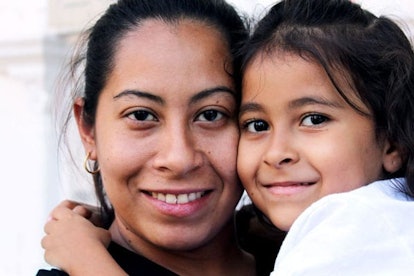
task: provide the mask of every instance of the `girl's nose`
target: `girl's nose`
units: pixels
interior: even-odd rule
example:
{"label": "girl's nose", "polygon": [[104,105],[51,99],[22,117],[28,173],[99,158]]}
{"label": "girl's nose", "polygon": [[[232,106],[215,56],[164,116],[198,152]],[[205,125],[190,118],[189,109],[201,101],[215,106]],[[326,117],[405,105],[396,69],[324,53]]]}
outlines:
{"label": "girl's nose", "polygon": [[270,139],[269,139],[267,148],[263,157],[264,163],[268,165],[280,169],[289,166],[298,162],[299,158],[299,154],[292,138],[288,131],[279,131],[274,133]]}

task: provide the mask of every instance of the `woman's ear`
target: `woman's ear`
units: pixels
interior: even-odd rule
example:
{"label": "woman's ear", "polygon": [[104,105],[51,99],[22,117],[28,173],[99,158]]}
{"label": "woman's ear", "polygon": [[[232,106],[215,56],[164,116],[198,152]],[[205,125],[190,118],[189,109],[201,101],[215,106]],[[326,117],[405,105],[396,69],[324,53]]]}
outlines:
{"label": "woman's ear", "polygon": [[384,149],[383,158],[383,166],[385,170],[389,173],[393,173],[399,170],[402,166],[403,161],[403,157],[401,151],[394,145],[393,145],[388,141],[386,141]]}
{"label": "woman's ear", "polygon": [[81,139],[83,145],[86,153],[90,153],[90,159],[93,160],[97,159],[96,153],[95,132],[94,126],[87,123],[84,119],[84,98],[78,98],[75,102],[73,106],[73,110],[78,129]]}

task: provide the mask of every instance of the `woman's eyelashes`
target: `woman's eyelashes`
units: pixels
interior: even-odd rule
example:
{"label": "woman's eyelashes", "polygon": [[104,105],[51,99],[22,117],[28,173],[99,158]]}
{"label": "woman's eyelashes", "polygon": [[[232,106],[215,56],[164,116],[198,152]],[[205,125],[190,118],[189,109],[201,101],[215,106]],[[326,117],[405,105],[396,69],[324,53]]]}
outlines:
{"label": "woman's eyelashes", "polygon": [[[205,109],[197,113],[193,116],[188,117],[189,121],[193,121],[195,123],[199,123],[206,127],[214,127],[222,125],[229,121],[232,116],[229,112],[221,110],[215,109]],[[136,127],[145,128],[153,126],[166,118],[161,116],[155,112],[144,108],[141,109],[137,109],[129,112],[124,117],[128,119],[128,124]]]}
{"label": "woman's eyelashes", "polygon": [[197,114],[194,119],[194,123],[198,125],[200,127],[204,129],[212,129],[210,130],[218,129],[230,123],[235,123],[234,120],[234,114],[233,114],[226,109],[227,110],[209,109],[204,109],[204,110],[198,113]]}
{"label": "woman's eyelashes", "polygon": [[210,110],[206,110],[202,112],[198,115],[196,117],[196,121],[204,121],[211,122],[221,120],[225,117],[228,117],[222,112],[217,110],[211,109]]}
{"label": "woman's eyelashes", "polygon": [[142,110],[136,110],[127,114],[127,118],[138,121],[158,121],[158,120],[155,115],[150,112],[151,111],[140,109]]}

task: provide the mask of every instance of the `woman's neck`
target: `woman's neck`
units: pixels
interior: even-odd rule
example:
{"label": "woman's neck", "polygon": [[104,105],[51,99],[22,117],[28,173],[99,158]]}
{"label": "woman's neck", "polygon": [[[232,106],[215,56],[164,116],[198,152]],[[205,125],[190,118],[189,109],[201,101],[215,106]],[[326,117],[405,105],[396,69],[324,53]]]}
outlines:
{"label": "woman's neck", "polygon": [[214,238],[195,248],[187,249],[171,249],[159,246],[152,243],[135,235],[131,238],[131,232],[126,230],[120,222],[115,219],[114,223],[111,225],[110,230],[112,236],[112,240],[127,249],[141,255],[162,266],[180,275],[255,275],[255,262],[253,256],[241,250],[236,242],[233,221],[230,221]]}

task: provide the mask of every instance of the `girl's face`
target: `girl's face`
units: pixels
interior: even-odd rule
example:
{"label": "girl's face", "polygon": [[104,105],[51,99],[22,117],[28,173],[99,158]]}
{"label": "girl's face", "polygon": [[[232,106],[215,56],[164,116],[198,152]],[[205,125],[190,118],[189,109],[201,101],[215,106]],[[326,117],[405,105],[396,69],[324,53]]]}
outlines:
{"label": "girl's face", "polygon": [[[149,250],[160,247],[175,250],[190,250],[207,244],[227,225],[231,225],[232,215],[242,192],[236,173],[236,153],[239,134],[236,115],[235,87],[232,79],[229,75],[230,53],[219,32],[212,28],[195,21],[182,21],[172,25],[156,20],[146,20],[139,28],[128,33],[119,43],[114,61],[114,67],[100,96],[97,109],[95,127],[89,127],[80,122],[80,129],[86,151],[92,151],[91,157],[98,160],[105,190],[115,210],[115,221],[111,228],[114,239],[123,245],[150,256]],[[82,104],[78,104],[74,109],[82,110]]]}
{"label": "girl's face", "polygon": [[[278,228],[287,231],[298,216],[310,205],[325,195],[353,190],[380,178],[384,169],[392,171],[398,160],[398,154],[390,148],[388,142],[377,141],[375,134],[375,126],[372,118],[357,113],[338,93],[321,66],[293,55],[279,53],[263,59],[257,58],[249,65],[244,77],[242,103],[239,121],[242,128],[238,156],[238,170],[241,180],[253,202]],[[349,98],[366,112],[370,113],[343,79],[340,84]]]}

